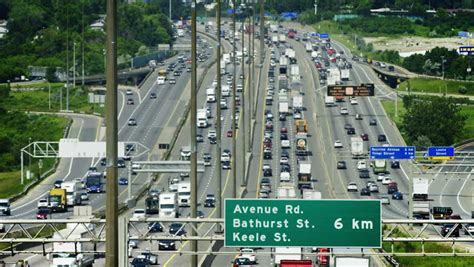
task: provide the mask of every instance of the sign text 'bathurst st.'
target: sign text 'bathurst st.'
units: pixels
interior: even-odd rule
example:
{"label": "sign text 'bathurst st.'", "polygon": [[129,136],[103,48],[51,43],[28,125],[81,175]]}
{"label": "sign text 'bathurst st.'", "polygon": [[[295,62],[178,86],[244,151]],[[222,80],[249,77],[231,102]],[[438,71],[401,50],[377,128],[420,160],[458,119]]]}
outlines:
{"label": "sign text 'bathurst st.'", "polygon": [[381,205],[379,200],[306,200],[261,199],[225,199],[225,246],[230,247],[352,247],[379,248],[381,244]]}
{"label": "sign text 'bathurst st.'", "polygon": [[331,85],[327,86],[327,96],[374,96],[374,84],[363,84],[359,85]]}

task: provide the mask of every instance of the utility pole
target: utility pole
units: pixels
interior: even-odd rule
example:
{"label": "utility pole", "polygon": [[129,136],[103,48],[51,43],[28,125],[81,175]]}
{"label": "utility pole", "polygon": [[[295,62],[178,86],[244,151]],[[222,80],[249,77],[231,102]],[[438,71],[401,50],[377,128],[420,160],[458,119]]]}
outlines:
{"label": "utility pole", "polygon": [[[252,7],[252,43],[252,47],[251,51],[252,59],[251,61],[252,71],[255,75],[255,37],[256,7],[256,1],[258,0],[253,0]],[[252,121],[256,119],[256,109],[254,109],[254,102],[251,97],[254,96],[254,100],[255,98],[256,100],[257,96],[255,85],[256,75],[251,80],[251,87],[252,93],[250,99],[250,112],[252,117]],[[251,146],[249,145],[249,152],[251,152]],[[253,144],[253,139],[250,140],[252,140],[249,144]],[[250,127],[249,125],[249,129],[250,131]]]}
{"label": "utility pole", "polygon": [[263,60],[264,54],[264,13],[264,0],[259,0],[260,2],[260,68],[264,67],[263,66],[264,58]]}
{"label": "utility pole", "polygon": [[[190,176],[191,182],[191,194],[190,198],[191,218],[197,218],[197,156],[196,133],[196,122],[197,102],[196,98],[197,88],[197,64],[196,57],[197,49],[196,44],[197,40],[196,17],[196,0],[191,3],[192,19],[192,36],[191,45],[192,43],[191,52],[192,61],[191,84],[191,115],[190,119],[191,135],[191,170]],[[191,257],[190,265],[194,267],[198,266],[198,255],[194,253]],[[196,253],[198,248],[197,240],[192,240],[190,243],[190,250]],[[197,236],[196,225],[194,221],[191,228],[191,236]]]}
{"label": "utility pole", "polygon": [[[248,141],[247,152],[250,153],[251,151],[251,143],[252,145],[251,138],[252,138],[251,133],[251,119],[253,112],[252,113],[253,104],[252,100],[253,90],[253,75],[252,73],[253,69],[252,69],[254,57],[253,59],[254,46],[253,48],[254,43],[253,34],[254,30],[253,17],[254,13],[251,14],[249,18],[249,36],[248,34],[249,45],[248,58],[249,62],[248,66],[249,86],[249,98],[248,96],[249,101],[248,103],[249,107],[248,118],[247,120],[248,124],[247,123],[249,135]],[[251,6],[253,12],[254,5],[254,1],[252,0],[252,6],[249,5],[249,9]]]}
{"label": "utility pole", "polygon": [[81,75],[82,73],[82,80],[81,84],[83,88],[85,85],[85,80],[84,76],[85,72],[85,65],[84,67],[85,59],[84,61],[85,56],[84,54],[85,50],[85,46],[84,31],[84,3],[82,3],[82,41],[81,45],[82,53],[82,62],[81,66],[82,70]]}
{"label": "utility pole", "polygon": [[69,1],[67,1],[66,4],[66,50],[66,96],[66,110],[69,110]]}
{"label": "utility pole", "polygon": [[169,0],[169,18],[171,22],[172,20],[171,14],[172,8],[172,3],[171,5],[172,0]]}
{"label": "utility pole", "polygon": [[444,71],[444,67],[445,59],[444,58],[446,57],[442,56],[441,55],[442,63],[442,80],[444,80],[445,76]]}
{"label": "utility pole", "polygon": [[314,12],[316,12],[313,14],[317,15],[317,9],[318,5],[317,4],[317,0],[315,0],[314,6],[315,10]]}
{"label": "utility pole", "polygon": [[73,88],[75,88],[76,80],[76,42],[74,42],[73,45]]}
{"label": "utility pole", "polygon": [[245,62],[245,47],[244,43],[245,39],[245,35],[244,26],[245,26],[247,6],[246,6],[242,13],[243,17],[242,18],[241,28],[242,34],[241,33],[242,45],[242,49],[241,47],[242,53],[241,72],[242,78],[243,76],[242,83],[242,88],[241,101],[242,109],[241,107],[242,113],[242,137],[243,142],[241,147],[242,159],[242,173],[241,186],[245,186],[246,180],[245,173],[246,175],[246,160],[245,162],[246,154],[246,140],[247,142],[246,134],[247,136],[246,129],[246,112],[245,105],[246,89]]}
{"label": "utility pole", "polygon": [[232,125],[231,130],[233,131],[232,140],[232,153],[233,153],[231,161],[232,177],[232,182],[233,186],[232,197],[236,199],[237,193],[236,170],[236,117],[235,119],[236,111],[236,79],[237,71],[236,62],[237,58],[236,53],[236,13],[237,11],[236,0],[232,0],[233,8],[233,24],[232,28],[233,36],[232,34],[233,46],[233,68],[232,95],[233,99],[232,104]]}
{"label": "utility pole", "polygon": [[[217,50],[217,71],[217,90],[216,88],[217,102],[218,103],[216,106],[217,110],[216,119],[216,136],[217,134],[216,154],[219,158],[216,162],[216,175],[217,173],[216,182],[216,200],[217,218],[222,218],[222,200],[223,200],[221,191],[222,185],[222,170],[220,158],[221,152],[221,114],[221,109],[220,105],[221,97],[221,59],[220,61],[221,55],[221,0],[217,0],[217,9],[216,13],[217,25],[217,37],[218,41]],[[217,224],[217,232],[222,232],[221,224]]]}
{"label": "utility pole", "polygon": [[117,177],[118,171],[117,167],[118,147],[117,94],[118,89],[117,84],[117,22],[116,18],[117,10],[117,4],[116,0],[107,0],[106,33],[107,62],[106,69],[106,126],[107,131],[106,140],[106,157],[107,161],[106,166],[107,170],[106,189],[106,266],[119,266],[118,243],[118,190]]}

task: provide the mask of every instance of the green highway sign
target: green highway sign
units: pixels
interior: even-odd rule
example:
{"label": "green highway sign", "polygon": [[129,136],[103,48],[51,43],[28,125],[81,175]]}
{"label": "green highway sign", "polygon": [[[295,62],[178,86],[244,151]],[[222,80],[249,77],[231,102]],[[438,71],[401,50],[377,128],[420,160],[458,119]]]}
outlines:
{"label": "green highway sign", "polygon": [[381,218],[381,205],[379,200],[306,200],[296,199],[292,200],[272,199],[225,199],[225,247],[351,247],[380,248],[382,243]]}

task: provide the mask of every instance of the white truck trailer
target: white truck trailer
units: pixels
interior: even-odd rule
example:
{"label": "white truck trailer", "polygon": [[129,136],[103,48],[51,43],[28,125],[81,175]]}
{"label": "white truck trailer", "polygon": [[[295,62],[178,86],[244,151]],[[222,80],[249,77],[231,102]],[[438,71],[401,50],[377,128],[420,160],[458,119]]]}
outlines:
{"label": "white truck trailer", "polygon": [[198,109],[197,112],[197,127],[200,128],[206,128],[208,126],[207,109],[203,108],[205,109]]}
{"label": "white truck trailer", "polygon": [[53,242],[53,252],[49,255],[52,259],[51,267],[55,267],[72,266],[77,267],[92,266],[95,260],[94,255],[81,252],[89,252],[94,251],[94,243],[81,242],[75,243],[75,239],[91,237],[88,230],[93,230],[93,225],[79,225],[75,223],[69,223],[65,229],[59,231],[58,233],[54,233],[53,237],[58,239],[68,237],[66,238],[72,242]]}
{"label": "white truck trailer", "polygon": [[190,182],[180,182],[178,185],[178,192],[179,206],[182,207],[188,207],[190,206],[191,186]]}
{"label": "white truck trailer", "polygon": [[303,97],[299,95],[298,96],[294,96],[293,99],[293,107],[292,105],[293,111],[299,111],[303,110]]}
{"label": "white truck trailer", "polygon": [[350,73],[349,69],[341,69],[340,74],[341,72],[341,79],[342,81],[346,81],[350,80]]}
{"label": "white truck trailer", "polygon": [[277,189],[277,199],[296,199],[296,190],[294,184],[290,182],[281,182],[278,188]]}
{"label": "white truck trailer", "polygon": [[279,114],[282,115],[287,115],[289,111],[289,105],[287,101],[283,102],[279,102]]}
{"label": "white truck trailer", "polygon": [[351,137],[351,152],[352,158],[357,159],[355,158],[360,158],[365,156],[364,143],[364,142],[361,137]]}
{"label": "white truck trailer", "polygon": [[216,101],[216,99],[215,88],[211,87],[206,90],[206,98],[208,103],[211,103]]}
{"label": "white truck trailer", "polygon": [[78,181],[66,181],[68,182],[64,182],[61,184],[61,188],[66,190],[67,200],[67,205],[70,206],[80,205],[82,204],[81,197],[82,183]]}
{"label": "white truck trailer", "polygon": [[413,200],[416,201],[420,200],[423,201],[427,201],[428,199],[429,180],[426,178],[414,178],[413,181]]}
{"label": "white truck trailer", "polygon": [[168,193],[161,193],[159,197],[159,217],[162,218],[177,218],[179,214],[178,208],[179,210],[178,198],[177,194],[174,192],[170,192]]}
{"label": "white truck trailer", "polygon": [[306,200],[318,200],[322,199],[322,195],[321,192],[314,190],[308,189],[304,189],[303,191],[302,198]]}
{"label": "white truck trailer", "polygon": [[325,96],[325,106],[327,107],[331,107],[335,105],[335,97],[333,96]]}
{"label": "white truck trailer", "polygon": [[276,247],[274,251],[274,263],[278,266],[279,266],[282,260],[301,260],[302,258],[302,248],[300,247]]}

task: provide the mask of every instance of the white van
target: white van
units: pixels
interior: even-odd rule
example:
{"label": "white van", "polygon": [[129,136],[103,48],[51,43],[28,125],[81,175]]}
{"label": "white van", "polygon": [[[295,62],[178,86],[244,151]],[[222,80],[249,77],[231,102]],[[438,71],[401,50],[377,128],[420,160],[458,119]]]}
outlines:
{"label": "white van", "polygon": [[229,97],[231,93],[230,94],[231,89],[230,91],[230,86],[228,85],[222,85],[221,90],[223,98],[224,97]]}
{"label": "white van", "polygon": [[158,85],[161,84],[165,84],[166,79],[167,78],[163,76],[159,76],[157,79],[157,83]]}

